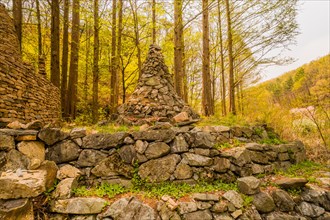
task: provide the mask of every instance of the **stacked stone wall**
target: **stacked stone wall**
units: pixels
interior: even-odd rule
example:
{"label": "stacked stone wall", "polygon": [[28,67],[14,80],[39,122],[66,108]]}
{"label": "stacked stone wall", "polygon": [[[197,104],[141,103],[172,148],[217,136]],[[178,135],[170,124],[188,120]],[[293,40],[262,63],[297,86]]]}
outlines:
{"label": "stacked stone wall", "polygon": [[0,4],[0,88],[0,126],[16,120],[25,123],[38,119],[46,123],[53,123],[58,121],[60,116],[60,98],[59,89],[57,88],[46,79],[44,75],[39,75],[30,65],[23,63],[20,52],[19,46],[12,19],[10,18],[3,5]]}

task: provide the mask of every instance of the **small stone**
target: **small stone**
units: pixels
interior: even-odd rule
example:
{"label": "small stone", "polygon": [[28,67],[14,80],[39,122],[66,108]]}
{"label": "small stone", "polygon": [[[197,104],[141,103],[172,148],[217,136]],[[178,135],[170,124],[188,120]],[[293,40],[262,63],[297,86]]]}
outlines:
{"label": "small stone", "polygon": [[249,195],[252,195],[258,192],[259,192],[260,181],[256,178],[252,176],[250,176],[246,177],[238,178],[237,181],[238,188],[241,193]]}
{"label": "small stone", "polygon": [[52,198],[57,199],[67,199],[71,197],[72,195],[72,190],[78,187],[78,182],[76,178],[67,178],[63,180],[59,182],[59,183],[56,187],[55,191],[52,194]]}
{"label": "small stone", "polygon": [[289,211],[293,211],[295,206],[295,203],[288,193],[283,190],[278,189],[272,192],[272,196],[276,205],[280,210],[281,211],[287,212]]}
{"label": "small stone", "polygon": [[196,202],[197,206],[197,207],[199,210],[203,210],[208,209],[212,207],[212,204],[208,202]]}
{"label": "small stone", "polygon": [[73,128],[70,133],[70,135],[71,139],[82,138],[86,136],[86,128]]}
{"label": "small stone", "polygon": [[184,153],[183,156],[183,158],[187,160],[189,165],[192,166],[211,166],[213,164],[213,160],[212,158],[199,155],[190,153]]}
{"label": "small stone", "polygon": [[148,142],[144,141],[144,142],[140,140],[137,140],[135,144],[135,149],[138,153],[143,154],[144,154],[144,153],[148,146]]}
{"label": "small stone", "polygon": [[69,214],[96,214],[100,213],[105,206],[106,206],[107,202],[106,200],[99,198],[94,198],[90,197],[88,198],[73,198],[69,199],[57,200],[52,204],[51,205],[51,211],[53,212]]}
{"label": "small stone", "polygon": [[208,220],[212,220],[213,218],[211,212],[208,210],[204,210],[202,211],[197,211],[189,213],[187,213],[183,215],[184,219],[185,219],[189,220],[187,219],[195,220],[199,219]]}
{"label": "small stone", "polygon": [[231,216],[235,219],[242,215],[243,214],[242,210],[238,209],[240,210],[237,210],[232,213],[231,212]]}
{"label": "small stone", "polygon": [[9,151],[13,149],[15,149],[15,144],[14,137],[9,135],[1,134],[0,132],[0,151]]}
{"label": "small stone", "polygon": [[145,156],[149,159],[153,159],[161,157],[166,155],[170,152],[170,148],[166,143],[162,142],[156,142],[149,144],[145,152]]}
{"label": "small stone", "polygon": [[39,139],[40,139],[48,145],[52,145],[69,137],[69,134],[66,133],[61,131],[60,129],[54,128],[43,128],[38,134]]}
{"label": "small stone", "polygon": [[80,170],[75,167],[71,165],[67,165],[69,164],[65,165],[61,167],[60,168],[57,173],[57,178],[61,180],[67,178],[74,178],[78,177],[83,173]]}
{"label": "small stone", "polygon": [[222,213],[227,211],[228,209],[228,203],[226,201],[222,200],[216,203],[212,206],[211,211],[217,213]]}
{"label": "small stone", "polygon": [[223,196],[223,198],[227,199],[230,203],[232,203],[235,207],[239,209],[243,207],[243,200],[240,194],[233,190],[230,190],[226,192]]}
{"label": "small stone", "polygon": [[175,171],[174,170],[174,174],[175,178],[180,180],[183,179],[188,179],[192,177],[193,173],[193,172],[190,166],[181,162],[181,163],[178,164]]}
{"label": "small stone", "polygon": [[214,171],[221,173],[222,173],[226,172],[229,169],[231,165],[230,160],[229,160],[225,158],[221,158],[217,157],[215,158],[214,159],[214,165],[211,167],[215,170]]}
{"label": "small stone", "polygon": [[178,114],[173,117],[173,120],[177,123],[187,121],[189,120],[189,116],[187,112],[182,112]]}
{"label": "small stone", "polygon": [[78,159],[80,150],[79,146],[76,145],[73,141],[69,140],[65,140],[56,144],[52,147],[48,148],[48,152],[46,153],[46,157],[47,159],[55,162],[58,164],[72,161]]}
{"label": "small stone", "polygon": [[8,128],[13,129],[21,129],[25,128],[25,125],[21,123],[18,121],[14,121],[8,124],[7,125]]}
{"label": "small stone", "polygon": [[35,120],[31,122],[30,122],[27,124],[26,125],[24,129],[33,130],[40,130],[42,129],[44,125],[43,124],[40,120]]}
{"label": "small stone", "polygon": [[37,141],[21,141],[17,146],[18,150],[25,155],[30,159],[34,159],[32,158],[39,159],[41,163],[42,162],[45,160],[45,150],[44,143]]}
{"label": "small stone", "polygon": [[193,199],[199,201],[219,201],[219,196],[215,194],[199,193],[194,193],[192,196]]}
{"label": "small stone", "polygon": [[284,189],[295,188],[300,188],[305,186],[308,182],[308,180],[304,178],[288,178],[286,177],[275,181],[275,184],[279,185],[280,187]]}
{"label": "small stone", "polygon": [[171,148],[172,153],[176,153],[187,152],[189,149],[189,147],[183,135],[181,134],[175,137],[172,145]]}
{"label": "small stone", "polygon": [[321,207],[306,202],[302,202],[297,208],[302,215],[314,218],[318,217],[325,213],[325,210]]}
{"label": "small stone", "polygon": [[81,167],[83,167],[96,166],[97,164],[98,163],[107,157],[107,154],[101,152],[97,150],[90,149],[86,149],[81,152],[77,161],[77,164]]}

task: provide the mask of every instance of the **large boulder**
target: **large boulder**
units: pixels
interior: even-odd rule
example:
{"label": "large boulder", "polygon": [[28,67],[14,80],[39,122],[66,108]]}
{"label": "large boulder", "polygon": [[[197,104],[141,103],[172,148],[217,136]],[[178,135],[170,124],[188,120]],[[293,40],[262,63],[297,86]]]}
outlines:
{"label": "large boulder", "polygon": [[211,166],[213,163],[213,159],[209,157],[203,156],[197,154],[189,153],[185,153],[184,152],[183,157],[187,162],[190,166]]}
{"label": "large boulder", "polygon": [[305,178],[292,178],[284,177],[286,178],[279,179],[274,182],[279,186],[284,189],[296,188],[300,188],[305,186],[308,182],[309,181]]}
{"label": "large boulder", "polygon": [[56,144],[52,147],[48,148],[48,152],[46,154],[46,158],[49,160],[53,161],[58,164],[68,162],[75,160],[79,157],[80,150],[79,146],[72,141],[70,140],[65,140]]}
{"label": "large boulder", "polygon": [[253,196],[253,203],[258,211],[263,213],[267,213],[272,211],[275,209],[275,205],[274,201],[271,196],[267,193],[263,192],[259,192],[259,193]]}
{"label": "large boulder", "polygon": [[46,188],[47,172],[43,170],[23,170],[19,169],[15,172],[11,171],[3,172],[0,177],[0,199],[11,199],[24,198],[35,197],[39,195],[44,192],[45,192]]}
{"label": "large boulder", "polygon": [[139,167],[139,171],[138,174],[139,174],[141,178],[148,180],[146,181],[155,182],[162,182],[170,179],[171,175],[175,172],[176,166],[179,162],[180,160],[180,156],[175,154],[173,154],[161,158],[148,161],[144,163]]}
{"label": "large boulder", "polygon": [[52,212],[62,213],[67,214],[97,214],[101,212],[106,205],[107,201],[101,198],[94,198],[88,197],[90,198],[76,198],[57,200],[52,203],[50,208]]}
{"label": "large boulder", "polygon": [[154,142],[150,144],[149,144],[146,150],[145,151],[145,156],[149,159],[153,159],[161,157],[166,155],[170,152],[170,148],[166,143],[162,142]]}
{"label": "large boulder", "polygon": [[287,212],[289,211],[293,211],[296,204],[287,192],[283,190],[278,189],[272,192],[272,196],[276,205],[279,209],[281,211]]}
{"label": "large boulder", "polygon": [[37,141],[21,141],[17,146],[18,150],[25,155],[31,160],[32,159],[36,159],[40,161],[40,163],[44,161],[45,159],[45,150],[44,143]]}
{"label": "large boulder", "polygon": [[80,154],[77,163],[80,167],[85,167],[94,166],[99,162],[107,157],[107,154],[101,152],[97,150],[89,149],[84,149]]}

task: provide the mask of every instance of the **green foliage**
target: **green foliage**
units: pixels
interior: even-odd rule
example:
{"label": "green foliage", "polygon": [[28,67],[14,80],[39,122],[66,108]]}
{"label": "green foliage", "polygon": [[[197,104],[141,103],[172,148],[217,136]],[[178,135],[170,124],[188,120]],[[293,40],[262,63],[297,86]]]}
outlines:
{"label": "green foliage", "polygon": [[73,190],[73,193],[78,196],[97,196],[102,197],[106,196],[110,198],[112,198],[119,194],[122,194],[128,192],[129,190],[120,185],[116,184],[112,184],[104,183],[94,188],[87,189],[86,186],[82,186],[77,188]]}
{"label": "green foliage", "polygon": [[300,188],[290,188],[292,189],[288,189],[287,191],[290,195],[294,196],[298,196],[302,193],[302,189]]}
{"label": "green foliage", "polygon": [[240,115],[235,115],[229,114],[226,116],[215,116],[207,117],[203,118],[200,122],[198,122],[197,126],[201,127],[206,126],[215,126],[219,125],[228,126],[247,126],[249,125],[249,121],[248,123],[247,118]]}
{"label": "green foliage", "polygon": [[252,205],[253,199],[253,197],[246,195],[242,194],[243,202],[243,207],[248,207],[251,203]]}
{"label": "green foliage", "polygon": [[273,144],[277,145],[286,143],[285,141],[281,140],[278,136],[278,135],[273,132],[267,132],[268,136],[268,138],[264,139],[263,138],[260,142],[259,140],[259,143],[264,144]]}

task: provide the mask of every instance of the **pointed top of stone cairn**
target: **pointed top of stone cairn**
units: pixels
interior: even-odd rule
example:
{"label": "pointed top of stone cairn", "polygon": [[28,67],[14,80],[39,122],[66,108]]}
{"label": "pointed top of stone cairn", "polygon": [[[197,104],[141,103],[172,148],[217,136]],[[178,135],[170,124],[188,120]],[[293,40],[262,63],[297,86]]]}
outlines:
{"label": "pointed top of stone cairn", "polygon": [[150,124],[158,121],[161,122],[178,122],[177,117],[178,114],[185,117],[180,121],[188,121],[194,119],[198,119],[199,115],[192,110],[176,93],[173,84],[173,80],[168,68],[165,64],[161,49],[158,45],[152,44],[150,46],[146,61],[144,62],[140,79],[135,90],[128,99],[127,102],[118,107],[118,114],[119,112],[118,122],[124,124],[137,125],[146,124],[144,123]]}

